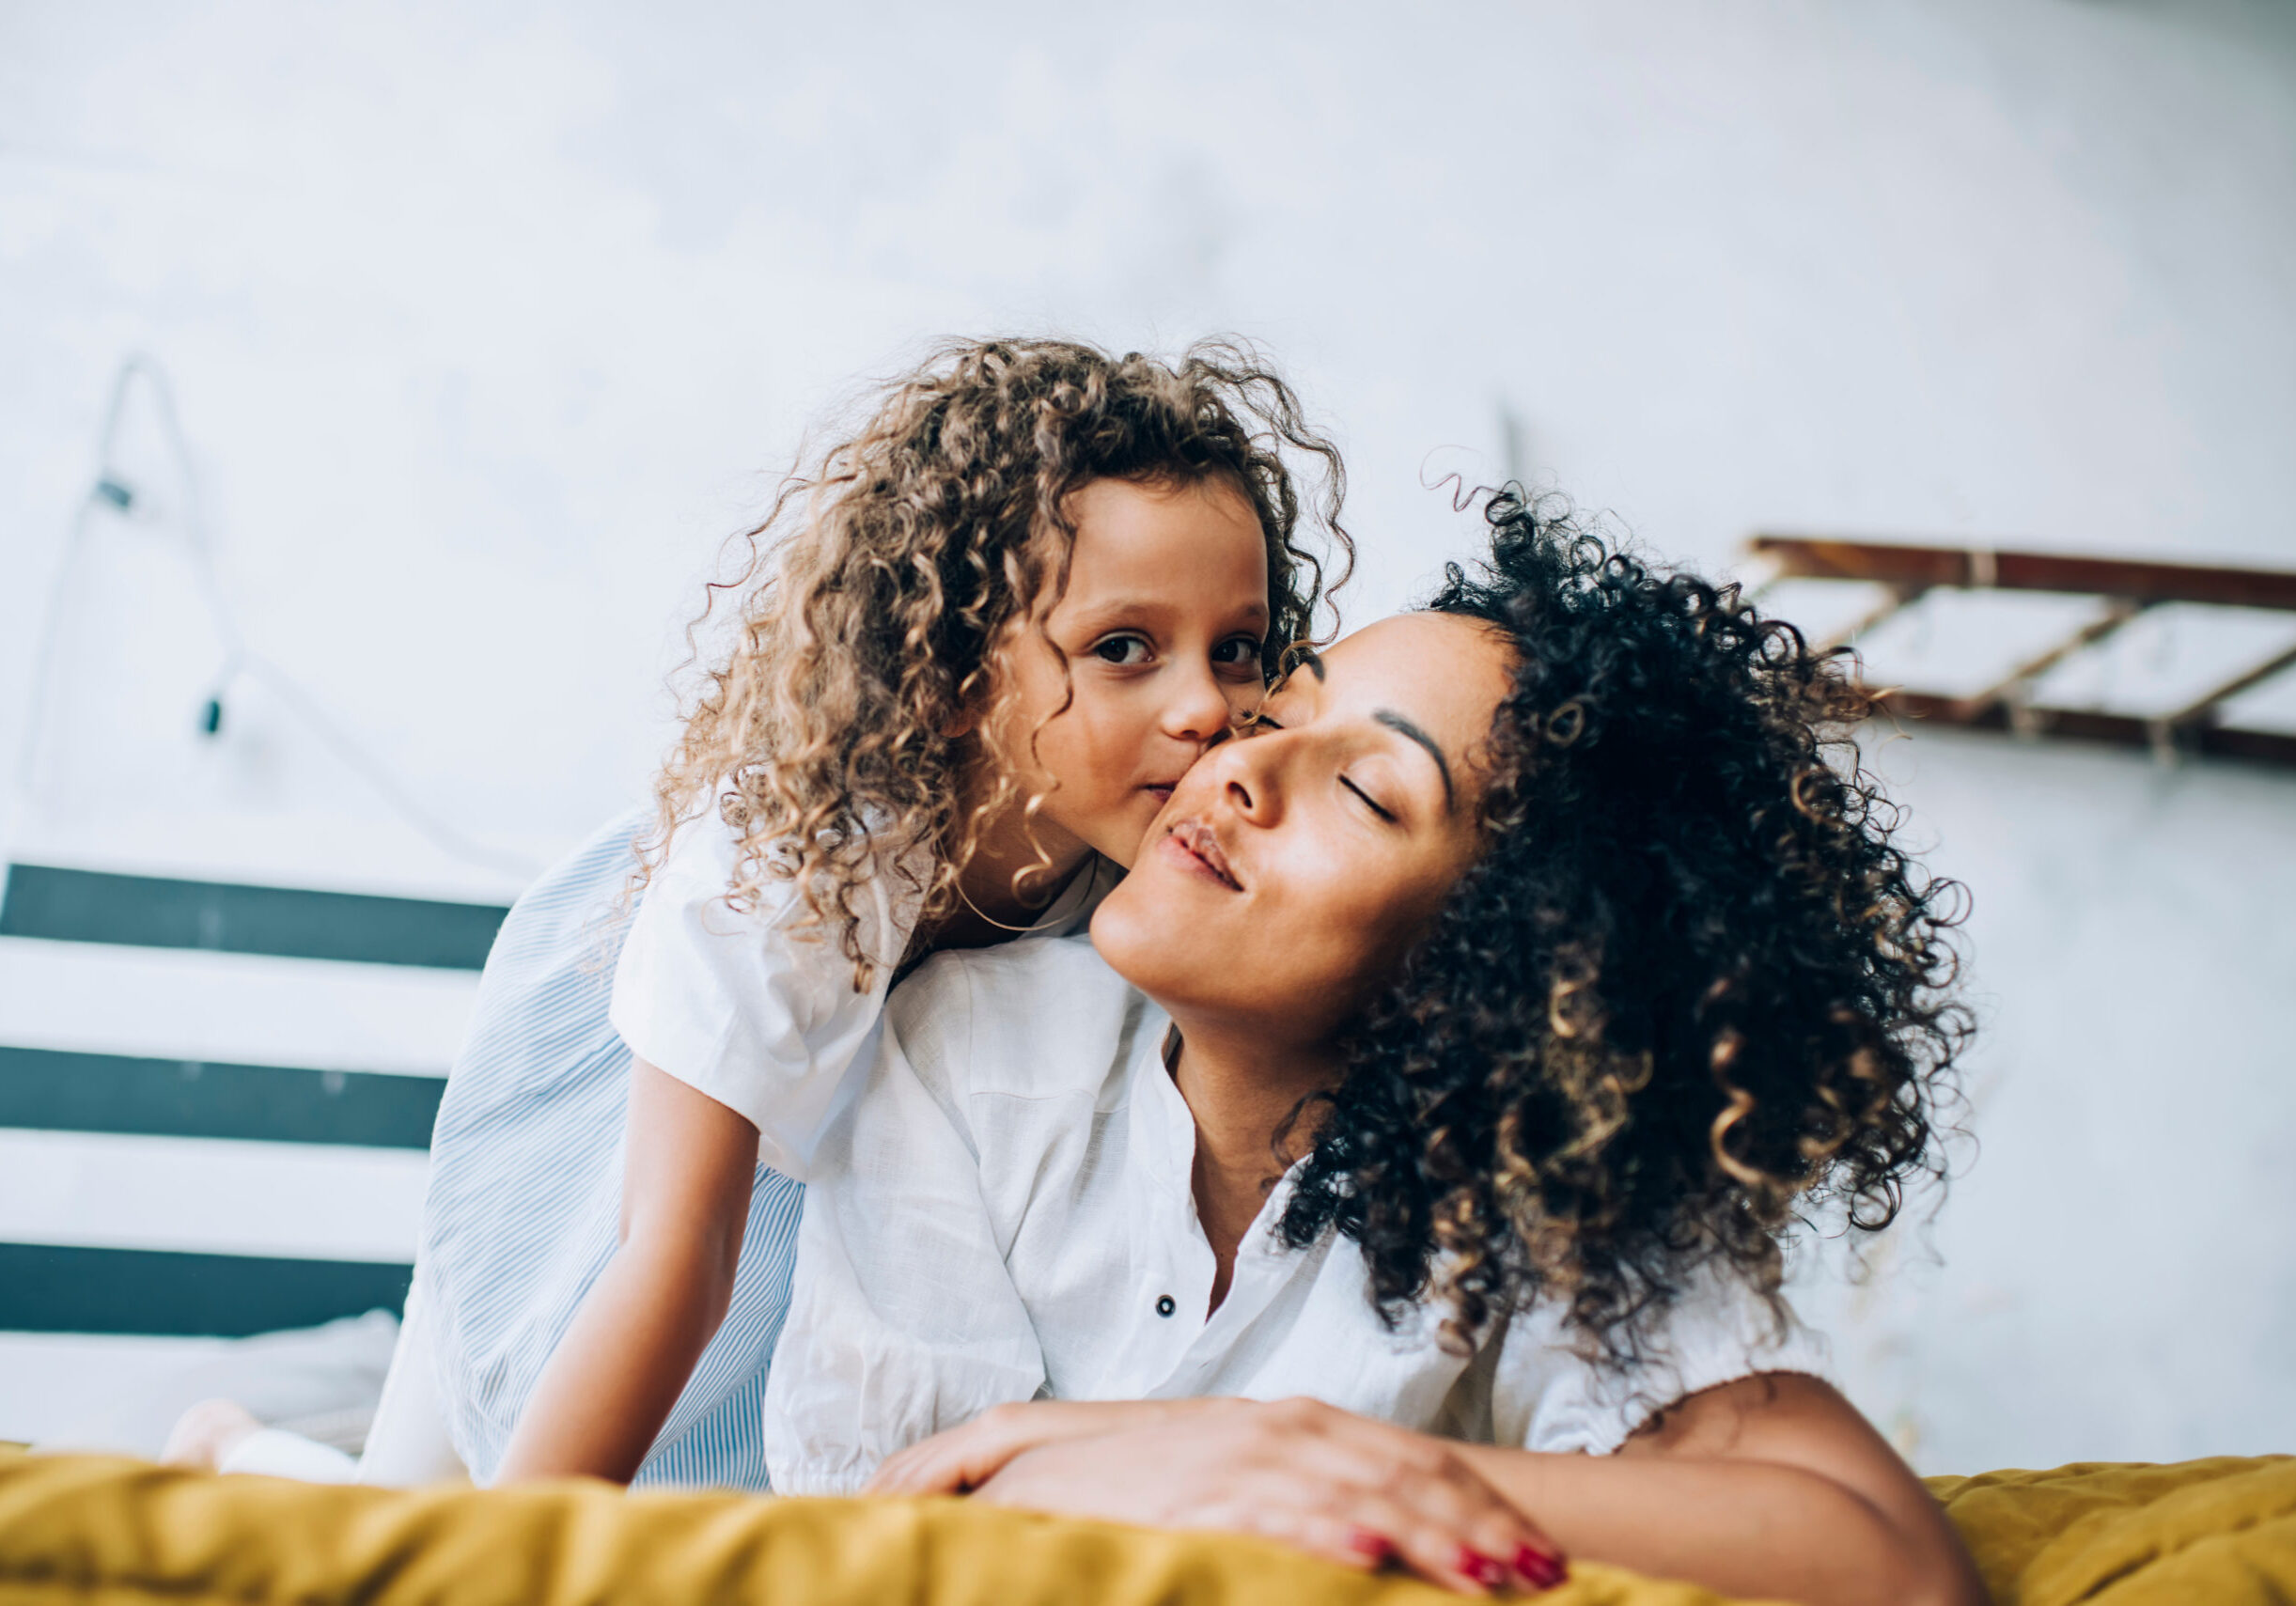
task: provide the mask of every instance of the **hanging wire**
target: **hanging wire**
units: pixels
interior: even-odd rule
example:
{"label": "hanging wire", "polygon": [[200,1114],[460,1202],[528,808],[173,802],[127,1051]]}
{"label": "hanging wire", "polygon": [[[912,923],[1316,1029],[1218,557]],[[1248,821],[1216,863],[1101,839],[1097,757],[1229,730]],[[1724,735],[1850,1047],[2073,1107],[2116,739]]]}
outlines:
{"label": "hanging wire", "polygon": [[249,647],[223,589],[209,540],[197,474],[165,372],[153,358],[133,352],[122,363],[113,382],[99,437],[96,477],[74,513],[65,552],[44,610],[33,666],[31,709],[19,757],[18,781],[24,797],[36,794],[39,747],[46,729],[64,603],[72,578],[85,554],[90,520],[99,512],[126,515],[140,494],[116,460],[118,440],[132,388],[139,380],[150,394],[183,501],[179,523],[199,595],[225,651],[199,722],[206,735],[219,735],[230,689],[243,679],[264,685],[311,735],[363,779],[398,818],[442,852],[460,861],[526,881],[541,867],[522,855],[494,850],[473,840],[419,802],[382,761],[285,669]]}

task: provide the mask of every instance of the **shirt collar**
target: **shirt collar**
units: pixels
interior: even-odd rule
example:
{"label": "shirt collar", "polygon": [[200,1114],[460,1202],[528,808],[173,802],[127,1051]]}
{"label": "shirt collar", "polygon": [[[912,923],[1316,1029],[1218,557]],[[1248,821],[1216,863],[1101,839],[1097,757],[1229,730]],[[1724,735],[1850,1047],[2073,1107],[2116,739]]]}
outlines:
{"label": "shirt collar", "polygon": [[1142,1016],[1135,1032],[1126,1078],[1130,1110],[1128,1148],[1132,1168],[1162,1191],[1183,1200],[1192,1199],[1195,1128],[1193,1114],[1178,1088],[1169,1068],[1167,1052],[1177,1030],[1167,1012],[1144,996]]}

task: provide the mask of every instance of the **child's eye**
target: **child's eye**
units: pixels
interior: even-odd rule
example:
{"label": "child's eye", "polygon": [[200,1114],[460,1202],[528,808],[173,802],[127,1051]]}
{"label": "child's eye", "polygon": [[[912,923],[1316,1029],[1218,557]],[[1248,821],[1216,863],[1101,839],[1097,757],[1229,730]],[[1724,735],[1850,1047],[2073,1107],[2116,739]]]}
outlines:
{"label": "child's eye", "polygon": [[1105,638],[1090,648],[1094,655],[1114,665],[1130,667],[1145,664],[1152,654],[1148,643],[1141,635],[1120,634]]}
{"label": "child's eye", "polygon": [[1212,660],[1217,666],[1247,666],[1257,672],[1262,646],[1257,638],[1246,635],[1239,635],[1222,643],[1213,649]]}

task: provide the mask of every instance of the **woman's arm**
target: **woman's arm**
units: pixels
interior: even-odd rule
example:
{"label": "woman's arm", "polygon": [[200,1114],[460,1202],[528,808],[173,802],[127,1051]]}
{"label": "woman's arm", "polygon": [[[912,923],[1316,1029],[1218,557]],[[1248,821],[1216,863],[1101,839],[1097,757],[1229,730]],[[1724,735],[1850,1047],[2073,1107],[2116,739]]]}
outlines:
{"label": "woman's arm", "polygon": [[754,1185],[759,1134],[746,1118],[643,1060],[633,1063],[619,1244],[544,1368],[521,1415],[497,1473],[498,1483],[554,1475],[590,1475],[626,1483],[639,1467],[728,1308]]}
{"label": "woman's arm", "polygon": [[1465,1447],[1304,1399],[1268,1403],[1234,1397],[1161,1401],[1036,1402],[1005,1406],[888,1458],[868,1492],[900,1494],[975,1492],[987,1502],[1151,1526],[1244,1533],[1279,1540],[1344,1566],[1371,1569],[1395,1563],[1464,1593],[1559,1583],[1566,1571],[1559,1548],[1457,1452]]}
{"label": "woman's arm", "polygon": [[1554,1455],[1488,1446],[1461,1446],[1460,1452],[1492,1485],[1580,1555],[1695,1582],[1726,1594],[1780,1597],[1822,1606],[1981,1606],[1987,1596],[1962,1544],[1927,1490],[1856,1411],[1829,1384],[1799,1374],[1768,1374],[1717,1386],[1677,1403],[1609,1457]]}
{"label": "woman's arm", "polygon": [[1458,1443],[1307,1401],[1152,1402],[1072,1408],[1022,1407],[920,1447],[887,1474],[908,1493],[977,1483],[981,1498],[1039,1509],[1157,1525],[1257,1533],[1357,1566],[1388,1554],[1435,1581],[1471,1591],[1500,1582],[1492,1564],[1506,1564],[1518,1584],[1553,1582],[1540,1558],[1567,1552],[1737,1594],[1789,1598],[1816,1606],[1984,1606],[1985,1593],[1958,1537],[1918,1481],[1837,1393],[1813,1378],[1774,1373],[1720,1386],[1677,1403],[1613,1457],[1543,1453]]}

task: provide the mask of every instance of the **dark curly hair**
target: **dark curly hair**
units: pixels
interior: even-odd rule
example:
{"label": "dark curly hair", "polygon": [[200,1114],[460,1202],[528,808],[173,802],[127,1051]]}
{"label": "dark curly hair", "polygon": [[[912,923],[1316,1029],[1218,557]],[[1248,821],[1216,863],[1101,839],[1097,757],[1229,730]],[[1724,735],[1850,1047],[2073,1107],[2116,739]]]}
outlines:
{"label": "dark curly hair", "polygon": [[1488,739],[1483,853],[1346,1043],[1346,1065],[1281,1225],[1287,1242],[1303,1247],[1334,1225],[1361,1244],[1376,1301],[1389,1316],[1428,1296],[1444,1305],[1445,1344],[1470,1349],[1500,1313],[1560,1297],[1582,1343],[1631,1362],[1690,1274],[1710,1264],[1735,1272],[1781,1313],[1782,1231],[1821,1217],[1876,1231],[1898,1213],[1909,1177],[1942,1175],[1939,1104],[1970,1023],[1952,995],[1959,886],[1927,877],[1892,838],[1899,823],[1848,731],[1868,708],[1839,655],[1812,652],[1793,626],[1763,616],[1736,588],[1649,567],[1575,523],[1567,504],[1508,488],[1485,500],[1493,554],[1476,574],[1452,565],[1430,610],[1484,621],[1509,636],[1520,661]]}

